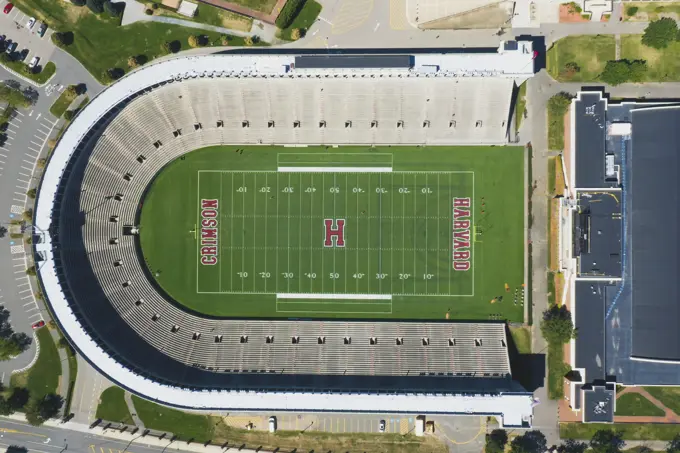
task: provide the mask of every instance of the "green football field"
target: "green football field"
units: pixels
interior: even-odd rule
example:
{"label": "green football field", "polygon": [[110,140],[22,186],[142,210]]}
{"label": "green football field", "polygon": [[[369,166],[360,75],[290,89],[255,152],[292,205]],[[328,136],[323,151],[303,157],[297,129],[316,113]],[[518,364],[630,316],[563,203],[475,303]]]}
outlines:
{"label": "green football field", "polygon": [[515,147],[299,147],[252,147],[224,146],[197,150],[171,163],[159,173],[143,203],[140,225],[142,250],[149,269],[164,290],[180,304],[192,310],[215,316],[260,317],[356,317],[418,319],[496,319],[523,320],[523,242],[524,210],[523,149]]}

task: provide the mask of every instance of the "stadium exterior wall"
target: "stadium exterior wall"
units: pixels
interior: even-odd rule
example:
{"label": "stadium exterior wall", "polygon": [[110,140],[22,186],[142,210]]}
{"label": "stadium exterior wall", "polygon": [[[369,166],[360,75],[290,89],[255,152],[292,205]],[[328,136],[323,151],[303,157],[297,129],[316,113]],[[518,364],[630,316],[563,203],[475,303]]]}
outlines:
{"label": "stadium exterior wall", "polygon": [[[34,251],[39,268],[38,275],[46,300],[64,334],[83,357],[104,375],[122,387],[144,398],[174,407],[201,410],[331,412],[410,413],[486,415],[498,416],[505,427],[530,427],[534,401],[529,392],[510,392],[491,395],[330,393],[271,391],[267,392],[226,390],[189,389],[156,382],[126,367],[116,358],[107,353],[83,327],[71,306],[61,284],[53,254],[58,245],[52,236],[53,214],[59,203],[59,188],[62,177],[68,174],[68,165],[77,148],[93,126],[124,100],[154,85],[176,79],[216,74],[220,72],[251,71],[266,67],[271,71],[271,59],[260,62],[254,57],[243,57],[235,68],[233,59],[220,56],[205,56],[180,58],[150,65],[125,77],[98,95],[85,110],[87,115],[79,114],[59,141],[45,169],[37,197],[34,224],[42,240],[34,242]],[[511,73],[505,77],[527,77],[531,74]]]}

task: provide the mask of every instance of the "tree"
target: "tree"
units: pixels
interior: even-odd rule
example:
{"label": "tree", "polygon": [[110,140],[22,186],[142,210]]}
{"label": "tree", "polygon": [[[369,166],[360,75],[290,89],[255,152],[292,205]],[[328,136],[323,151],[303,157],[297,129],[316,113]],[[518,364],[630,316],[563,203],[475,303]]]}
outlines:
{"label": "tree", "polygon": [[34,209],[30,208],[24,211],[22,215],[24,221],[28,222],[32,222],[33,218],[33,210]]}
{"label": "tree", "polygon": [[4,396],[0,396],[0,415],[6,416],[10,415],[15,412],[15,408],[10,403]]}
{"label": "tree", "polygon": [[29,267],[26,270],[26,274],[31,276],[35,276],[36,274],[36,268],[34,265]]}
{"label": "tree", "polygon": [[53,43],[58,47],[62,48],[70,45],[73,41],[73,32],[54,32],[51,38]]}
{"label": "tree", "polygon": [[626,15],[630,17],[635,16],[639,9],[637,6],[631,6],[626,9]]}
{"label": "tree", "polygon": [[579,72],[580,72],[580,66],[575,62],[569,62],[564,65],[564,68],[561,75],[566,78],[570,78],[572,77]]}
{"label": "tree", "polygon": [[608,61],[600,77],[601,80],[611,85],[616,85],[627,82],[639,82],[643,80],[647,69],[646,61],[638,60],[633,61],[625,60],[615,60],[613,61]]}
{"label": "tree", "polygon": [[544,435],[539,431],[534,430],[525,432],[524,434],[513,439],[511,443],[511,453],[544,453],[547,449],[547,442]]}
{"label": "tree", "polygon": [[148,8],[146,9],[145,10],[145,14],[148,15],[153,15],[153,10],[152,10]]}
{"label": "tree", "polygon": [[222,47],[223,46],[228,46],[230,41],[230,37],[227,35],[221,35],[220,39]]}
{"label": "tree", "polygon": [[128,66],[131,68],[135,68],[140,65],[139,64],[139,63],[136,56],[130,56],[127,61]]}
{"label": "tree", "polygon": [[72,110],[66,110],[63,115],[63,118],[67,121],[72,121],[73,117],[75,116],[75,112]]}
{"label": "tree", "polygon": [[120,3],[115,3],[115,4],[109,0],[106,0],[103,4],[104,11],[109,15],[112,17],[118,17],[120,16],[122,12],[122,8],[119,7]]}
{"label": "tree", "polygon": [[0,226],[0,238],[4,238],[6,235],[8,231],[6,227],[1,225]]}
{"label": "tree", "polygon": [[89,9],[95,14],[101,14],[103,11],[103,7],[102,0],[86,0],[86,4]]}
{"label": "tree", "polygon": [[171,51],[171,46],[170,42],[169,42],[165,41],[167,42],[162,43],[161,48],[162,53],[165,54],[169,54]]}
{"label": "tree", "polygon": [[23,408],[27,404],[30,395],[28,389],[21,387],[13,387],[10,395],[7,399],[8,404],[13,411]]}
{"label": "tree", "polygon": [[196,35],[190,35],[188,39],[188,43],[190,47],[195,48],[199,46],[199,37]]}
{"label": "tree", "polygon": [[73,5],[81,7],[85,5],[86,4],[86,0],[71,0],[71,2]]}
{"label": "tree", "polygon": [[506,431],[502,429],[494,429],[492,432],[486,435],[485,453],[503,453],[508,440],[508,436]]}
{"label": "tree", "polygon": [[48,394],[40,399],[31,399],[25,407],[25,413],[27,421],[34,426],[42,425],[46,421],[57,416],[63,404],[63,399],[61,396],[54,394]]}
{"label": "tree", "polygon": [[620,432],[611,430],[599,430],[592,437],[589,445],[593,452],[594,453],[620,453],[625,443]]}
{"label": "tree", "polygon": [[244,44],[247,46],[252,46],[254,44],[253,39],[252,37],[248,36],[247,35],[244,39]]}
{"label": "tree", "polygon": [[578,441],[573,439],[566,439],[557,449],[558,453],[584,453],[588,447],[588,443]]}
{"label": "tree", "polygon": [[299,40],[301,37],[302,36],[301,31],[299,28],[294,28],[291,32],[291,39],[295,41]]}
{"label": "tree", "polygon": [[666,17],[650,22],[643,34],[641,41],[644,45],[657,49],[662,49],[667,47],[676,40],[678,33],[678,27],[676,21],[670,17]]}
{"label": "tree", "polygon": [[78,93],[76,85],[70,85],[66,88],[65,93],[66,95],[71,98],[75,98],[78,94]]}
{"label": "tree", "polygon": [[665,451],[668,453],[680,453],[680,434],[676,434],[673,439],[668,442]]}
{"label": "tree", "polygon": [[575,334],[574,326],[571,314],[565,305],[558,306],[554,305],[547,310],[543,312],[543,318],[540,326],[542,334],[547,341],[552,344],[563,344],[574,338]]}
{"label": "tree", "polygon": [[5,361],[17,356],[27,348],[21,346],[21,344],[18,340],[18,334],[13,334],[7,338],[3,337],[0,337],[0,360]]}

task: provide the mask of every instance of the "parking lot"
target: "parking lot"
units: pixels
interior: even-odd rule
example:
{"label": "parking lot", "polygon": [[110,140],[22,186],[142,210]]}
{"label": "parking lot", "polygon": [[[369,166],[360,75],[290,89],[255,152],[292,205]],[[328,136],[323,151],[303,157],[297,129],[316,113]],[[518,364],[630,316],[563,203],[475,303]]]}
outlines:
{"label": "parking lot", "polygon": [[[300,414],[296,415],[286,414],[276,414],[277,422],[277,429],[289,431],[319,431],[333,433],[379,433],[380,421],[385,420],[385,432],[405,434],[415,429],[415,416],[409,416],[353,414],[340,415],[336,414]],[[224,423],[233,428],[247,429],[252,424],[251,430],[267,430],[269,416],[254,414],[229,414],[223,417]]]}
{"label": "parking lot", "polygon": [[34,57],[40,57],[40,66],[44,66],[50,59],[55,48],[51,41],[51,36],[53,31],[49,26],[43,37],[39,36],[38,32],[41,22],[37,21],[30,31],[26,26],[30,17],[24,13],[15,5],[7,15],[3,12],[8,2],[5,0],[0,0],[0,35],[6,35],[5,40],[0,47],[4,52],[7,40],[18,43],[14,56],[21,55],[26,49],[25,58],[22,60],[27,63]]}

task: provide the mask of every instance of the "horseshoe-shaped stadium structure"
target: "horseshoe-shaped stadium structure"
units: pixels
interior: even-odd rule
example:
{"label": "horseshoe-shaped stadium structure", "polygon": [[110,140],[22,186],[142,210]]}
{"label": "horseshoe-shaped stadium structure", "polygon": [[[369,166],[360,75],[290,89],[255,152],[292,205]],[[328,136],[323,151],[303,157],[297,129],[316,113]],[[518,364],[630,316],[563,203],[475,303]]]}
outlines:
{"label": "horseshoe-shaped stadium structure", "polygon": [[[45,168],[36,203],[34,250],[42,292],[58,324],[77,351],[110,380],[141,397],[170,406],[199,410],[268,411],[315,411],[495,415],[507,426],[531,426],[533,397],[512,378],[504,323],[492,323],[208,318],[183,309],[160,289],[144,265],[135,228],[142,198],[153,177],[170,161],[193,150],[219,144],[325,144],[506,144],[510,128],[513,87],[533,73],[531,43],[516,42],[478,53],[349,55],[235,54],[180,57],[150,64],[125,76],[98,95],[75,118],[57,144]],[[372,118],[388,126],[403,120],[402,127],[370,128]],[[356,126],[348,130],[343,124],[351,118]],[[394,338],[403,338],[403,346],[395,346]],[[267,127],[268,120],[276,121],[277,128]]]}

